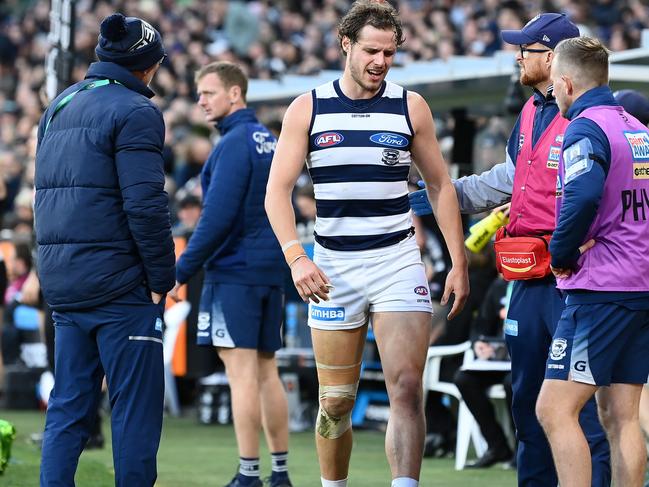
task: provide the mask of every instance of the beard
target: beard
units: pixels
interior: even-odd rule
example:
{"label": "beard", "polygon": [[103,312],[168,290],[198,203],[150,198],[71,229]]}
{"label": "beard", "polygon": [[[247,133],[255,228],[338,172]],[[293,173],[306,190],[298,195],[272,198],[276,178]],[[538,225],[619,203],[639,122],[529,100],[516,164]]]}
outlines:
{"label": "beard", "polygon": [[525,86],[533,87],[542,82],[546,81],[547,76],[542,73],[538,70],[532,70],[522,69],[520,76],[520,83]]}

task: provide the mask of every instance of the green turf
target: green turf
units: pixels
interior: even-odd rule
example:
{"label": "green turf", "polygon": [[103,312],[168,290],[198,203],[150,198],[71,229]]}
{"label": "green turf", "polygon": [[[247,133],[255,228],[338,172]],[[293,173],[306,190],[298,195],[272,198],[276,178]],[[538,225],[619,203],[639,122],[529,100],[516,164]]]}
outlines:
{"label": "green turf", "polygon": [[[236,468],[237,456],[232,427],[199,425],[193,416],[180,419],[166,418],[158,459],[158,480],[155,487],[191,487],[222,486],[230,480]],[[29,442],[29,435],[42,429],[44,414],[35,412],[0,411],[0,418],[11,421],[17,428],[17,437],[14,443],[12,460],[4,476],[0,477],[0,487],[32,487],[38,485],[39,449]],[[420,482],[421,487],[509,487],[515,485],[515,473],[495,467],[487,470],[457,472],[453,470],[453,460],[437,460],[425,459]],[[389,471],[383,449],[383,435],[376,432],[360,431],[355,433],[355,441],[350,474],[350,487],[378,487],[389,486]],[[292,480],[296,487],[319,487],[319,473],[312,433],[291,434],[289,463]],[[111,451],[108,446],[105,450],[95,450],[82,453],[75,484],[79,487],[113,487]],[[266,450],[262,450],[262,475],[269,475],[270,463]]]}

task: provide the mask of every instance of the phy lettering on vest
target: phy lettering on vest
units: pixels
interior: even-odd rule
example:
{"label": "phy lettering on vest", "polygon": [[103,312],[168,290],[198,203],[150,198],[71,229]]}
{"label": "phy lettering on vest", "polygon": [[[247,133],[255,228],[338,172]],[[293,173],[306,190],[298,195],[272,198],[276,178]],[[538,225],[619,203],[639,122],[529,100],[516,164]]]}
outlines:
{"label": "phy lettering on vest", "polygon": [[530,252],[502,252],[498,254],[501,260],[501,266],[509,271],[517,273],[521,273],[529,271],[536,265],[536,261],[534,253]]}
{"label": "phy lettering on vest", "polygon": [[649,160],[649,132],[642,131],[640,132],[624,132],[624,135],[628,142],[632,151],[632,156],[634,160]]}
{"label": "phy lettering on vest", "polygon": [[627,216],[628,211],[632,210],[633,214],[633,221],[647,221],[647,213],[649,210],[649,196],[645,188],[640,189],[626,190],[621,191],[622,207],[622,212],[623,210],[621,221],[624,222]]}

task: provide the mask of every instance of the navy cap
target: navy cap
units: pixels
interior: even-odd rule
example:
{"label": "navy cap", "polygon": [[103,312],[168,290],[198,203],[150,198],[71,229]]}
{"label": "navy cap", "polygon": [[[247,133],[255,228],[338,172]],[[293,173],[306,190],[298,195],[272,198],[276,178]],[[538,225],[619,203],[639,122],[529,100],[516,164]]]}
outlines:
{"label": "navy cap", "polygon": [[144,20],[134,17],[126,17],[119,13],[115,13],[103,20],[101,24],[98,42],[95,51],[100,61],[117,63],[131,71],[142,71],[161,61],[165,55],[165,52],[160,33]]}
{"label": "navy cap", "polygon": [[552,49],[562,40],[580,36],[578,27],[568,19],[565,14],[551,13],[544,13],[536,16],[532,19],[520,30],[505,30],[501,32],[501,37],[505,43],[517,45],[540,43]]}
{"label": "navy cap", "polygon": [[639,120],[642,124],[647,125],[649,122],[649,99],[643,94],[635,90],[627,89],[614,92],[613,95],[618,103],[623,107],[625,111]]}

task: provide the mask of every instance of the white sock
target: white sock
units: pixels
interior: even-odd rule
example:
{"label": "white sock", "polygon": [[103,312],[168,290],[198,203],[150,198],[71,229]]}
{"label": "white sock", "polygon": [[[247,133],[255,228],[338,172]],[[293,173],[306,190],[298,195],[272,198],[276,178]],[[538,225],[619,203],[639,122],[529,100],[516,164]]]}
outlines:
{"label": "white sock", "polygon": [[322,487],[347,487],[347,479],[339,480],[327,480],[321,477],[321,481]]}
{"label": "white sock", "polygon": [[418,487],[419,483],[417,480],[411,478],[405,477],[399,477],[392,480],[391,487]]}

